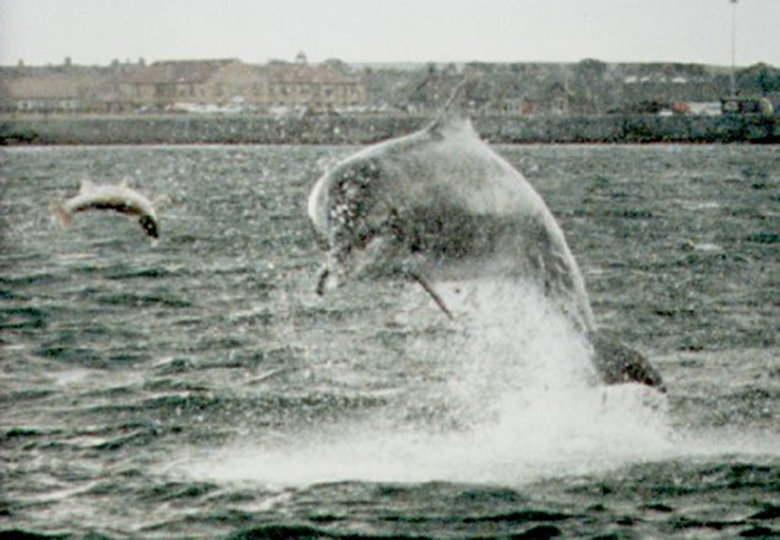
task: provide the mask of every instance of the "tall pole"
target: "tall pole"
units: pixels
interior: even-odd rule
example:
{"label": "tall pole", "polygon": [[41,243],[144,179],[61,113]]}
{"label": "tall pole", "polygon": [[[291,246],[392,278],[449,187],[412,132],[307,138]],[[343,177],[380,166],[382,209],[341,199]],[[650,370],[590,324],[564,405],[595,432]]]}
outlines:
{"label": "tall pole", "polygon": [[737,0],[730,0],[732,5],[732,9],[731,56],[730,85],[730,89],[731,97],[736,97],[736,78],[735,74],[736,64],[736,10]]}

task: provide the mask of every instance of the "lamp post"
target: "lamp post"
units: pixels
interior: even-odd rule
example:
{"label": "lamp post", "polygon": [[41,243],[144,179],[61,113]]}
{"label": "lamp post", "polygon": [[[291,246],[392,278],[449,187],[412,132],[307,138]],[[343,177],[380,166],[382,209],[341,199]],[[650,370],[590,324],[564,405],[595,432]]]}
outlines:
{"label": "lamp post", "polygon": [[730,83],[730,89],[731,97],[736,97],[736,78],[735,74],[736,56],[736,6],[739,0],[730,0],[732,7],[732,13],[731,58]]}

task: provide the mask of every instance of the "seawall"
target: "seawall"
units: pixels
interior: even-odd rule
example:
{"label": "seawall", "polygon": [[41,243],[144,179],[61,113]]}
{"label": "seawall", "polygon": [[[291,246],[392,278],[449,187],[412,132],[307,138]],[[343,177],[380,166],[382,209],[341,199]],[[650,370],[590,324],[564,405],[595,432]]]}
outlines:
{"label": "seawall", "polygon": [[[108,117],[70,116],[42,118],[0,118],[0,145],[32,144],[38,145],[151,144],[366,144],[411,132],[428,123],[431,117],[402,115],[352,116],[315,116],[302,118],[238,115],[211,116],[201,115],[140,115]],[[729,143],[733,142],[780,143],[780,115],[730,115],[713,117],[695,116],[617,115],[562,117],[499,116],[478,118],[473,122],[483,138],[495,143]]]}

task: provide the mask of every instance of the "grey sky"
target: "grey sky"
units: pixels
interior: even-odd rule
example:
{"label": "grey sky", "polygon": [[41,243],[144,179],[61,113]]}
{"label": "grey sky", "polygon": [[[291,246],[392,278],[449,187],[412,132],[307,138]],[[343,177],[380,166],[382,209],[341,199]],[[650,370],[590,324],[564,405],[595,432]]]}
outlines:
{"label": "grey sky", "polygon": [[272,58],[292,59],[301,50],[314,62],[336,57],[349,62],[391,61],[578,61],[586,57],[610,61],[673,61],[728,65],[731,61],[732,8],[736,9],[737,38],[736,57],[738,66],[763,62],[780,67],[780,0],[741,0],[734,7],[729,0],[0,0],[0,64],[11,65],[22,59],[29,65],[61,63],[67,55],[78,64],[108,64],[114,59],[135,61],[142,57],[147,60],[236,57],[248,62],[262,63]]}

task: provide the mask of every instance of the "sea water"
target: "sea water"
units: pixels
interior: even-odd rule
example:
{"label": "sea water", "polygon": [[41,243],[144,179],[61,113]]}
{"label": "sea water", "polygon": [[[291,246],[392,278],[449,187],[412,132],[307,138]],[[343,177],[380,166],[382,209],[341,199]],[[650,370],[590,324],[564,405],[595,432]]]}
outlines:
{"label": "sea water", "polygon": [[[780,535],[780,430],[779,291],[780,150],[772,146],[510,146],[497,149],[531,180],[557,218],[584,273],[598,325],[648,356],[667,382],[667,395],[634,385],[605,388],[595,383],[586,344],[535,292],[496,282],[445,285],[442,293],[457,315],[450,321],[416,284],[356,282],[320,298],[313,292],[321,258],[304,217],[307,193],[324,168],[357,149],[346,147],[198,147],[93,147],[9,149],[2,156],[0,343],[1,455],[0,530],[78,538],[261,537],[479,537],[724,538]],[[49,211],[49,201],[74,195],[84,178],[97,183],[126,181],[157,202],[161,225],[161,242],[151,245],[136,222],[108,214],[78,215],[70,229],[61,230]]]}

